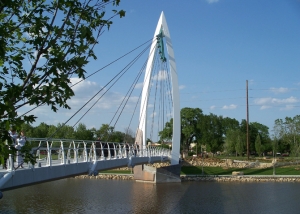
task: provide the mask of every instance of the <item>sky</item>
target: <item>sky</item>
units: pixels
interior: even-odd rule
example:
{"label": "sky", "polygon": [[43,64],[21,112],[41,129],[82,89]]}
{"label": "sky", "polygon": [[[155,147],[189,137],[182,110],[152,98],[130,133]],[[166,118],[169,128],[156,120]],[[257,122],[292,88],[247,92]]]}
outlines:
{"label": "sky", "polygon": [[[113,61],[149,40],[153,38],[155,29],[162,10],[167,22],[174,50],[180,94],[180,108],[188,107],[202,109],[204,114],[214,114],[220,116],[234,118],[240,122],[246,118],[246,80],[248,84],[249,122],[257,122],[269,127],[271,132],[275,120],[287,117],[293,117],[299,114],[300,98],[300,0],[191,0],[187,1],[171,0],[122,0],[118,9],[126,10],[125,18],[114,18],[112,27],[104,32],[95,51],[98,59],[89,63],[86,68],[88,74],[95,72]],[[64,123],[89,99],[109,81],[115,74],[123,69],[139,52],[133,54],[102,70],[74,87],[75,97],[68,102],[72,110],[61,110],[57,113],[52,113],[48,107],[41,107],[33,112],[39,117],[34,125],[44,122],[50,124]],[[102,124],[110,124],[116,108],[124,96],[134,77],[147,59],[149,49],[131,73],[126,74],[125,80],[112,88],[84,117],[80,122],[84,123],[88,128],[100,128]],[[136,87],[132,97],[115,127],[119,131],[124,131],[130,122],[133,110],[142,87]],[[81,115],[86,111],[88,107],[76,116],[66,124],[73,126]],[[135,115],[131,123],[131,129],[135,132],[139,120]],[[75,77],[71,79],[73,83],[79,81]],[[143,83],[143,76],[139,81],[139,86]]]}

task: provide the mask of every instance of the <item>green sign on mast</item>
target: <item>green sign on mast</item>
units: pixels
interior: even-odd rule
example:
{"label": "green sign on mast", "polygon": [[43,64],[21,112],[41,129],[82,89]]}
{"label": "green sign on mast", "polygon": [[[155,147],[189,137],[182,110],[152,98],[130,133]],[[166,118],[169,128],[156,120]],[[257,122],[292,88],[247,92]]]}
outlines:
{"label": "green sign on mast", "polygon": [[163,61],[161,62],[166,62],[166,59],[164,51],[164,46],[163,39],[164,35],[162,27],[160,30],[160,33],[156,36],[157,40],[157,48],[159,49],[160,59]]}

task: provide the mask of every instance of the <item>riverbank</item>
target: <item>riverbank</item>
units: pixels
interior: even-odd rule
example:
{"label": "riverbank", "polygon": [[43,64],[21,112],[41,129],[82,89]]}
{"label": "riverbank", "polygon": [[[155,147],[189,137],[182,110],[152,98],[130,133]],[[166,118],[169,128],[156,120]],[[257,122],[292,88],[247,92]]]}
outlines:
{"label": "riverbank", "polygon": [[[212,174],[212,173],[203,175],[193,172],[192,170],[185,174],[180,176],[182,182],[189,181],[196,181],[219,182],[300,182],[300,175],[295,175],[298,174],[299,169],[299,165],[295,166],[295,173],[294,175],[283,175],[279,173],[279,175],[244,175],[243,171],[245,171],[248,169],[270,169],[274,165],[278,167],[290,166],[294,164],[290,162],[284,162],[262,163],[258,160],[254,161],[241,161],[228,159],[224,159],[208,158],[203,160],[198,158],[189,158],[181,162],[182,167],[198,167],[202,166],[207,167],[213,167],[213,169],[220,167],[225,170],[231,171],[235,169],[239,170],[237,171],[230,172],[230,174],[222,175],[219,173]],[[83,175],[77,176],[74,178],[83,179],[95,179],[118,180],[134,180],[134,177],[132,173],[126,174],[122,173],[122,172],[132,170],[131,168],[125,167],[116,169],[109,173],[100,173],[96,176]],[[171,165],[167,162],[162,163],[148,164],[149,165],[158,168]]]}
{"label": "riverbank", "polygon": [[[268,175],[261,176],[247,175],[237,176],[223,175],[225,176],[201,175],[180,175],[182,182],[189,181],[196,181],[217,182],[300,182],[300,176],[280,176],[274,175],[266,176]],[[133,174],[114,174],[107,173],[103,174],[99,174],[96,176],[82,175],[74,177],[77,179],[96,179],[117,180],[134,180]]]}

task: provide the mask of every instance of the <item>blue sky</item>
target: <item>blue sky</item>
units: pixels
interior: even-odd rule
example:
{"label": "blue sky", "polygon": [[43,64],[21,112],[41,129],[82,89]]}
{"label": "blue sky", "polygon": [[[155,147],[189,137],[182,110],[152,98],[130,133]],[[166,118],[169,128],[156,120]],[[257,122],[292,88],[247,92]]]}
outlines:
{"label": "blue sky", "polygon": [[[258,122],[268,126],[271,130],[277,118],[293,117],[299,113],[300,99],[300,0],[192,0],[186,1],[172,0],[122,0],[119,8],[126,11],[126,15],[123,19],[115,18],[112,27],[101,36],[96,50],[97,60],[89,63],[87,67],[88,74],[92,73],[119,57],[152,38],[161,12],[164,11],[171,37],[175,54],[180,92],[180,103],[181,107],[201,108],[205,114],[211,113],[225,117],[235,118],[239,121],[246,118],[246,79],[249,84],[249,122]],[[35,125],[44,122],[51,124],[63,123],[115,74],[121,70],[135,55],[116,63],[73,88],[77,96],[69,102],[72,107],[72,111],[60,110],[57,114],[52,114],[49,109],[43,107],[34,111],[39,117]],[[118,102],[125,96],[126,84],[132,81],[135,74],[147,58],[149,50],[132,73],[126,76],[124,82],[117,85],[80,121],[86,124],[88,128],[99,128],[102,124],[110,122]],[[116,130],[124,131],[131,117],[132,109],[137,99],[139,87],[131,98],[129,105],[116,126]],[[136,116],[131,125],[131,129],[135,132],[138,122]],[[72,126],[76,121],[76,117],[67,124]]]}

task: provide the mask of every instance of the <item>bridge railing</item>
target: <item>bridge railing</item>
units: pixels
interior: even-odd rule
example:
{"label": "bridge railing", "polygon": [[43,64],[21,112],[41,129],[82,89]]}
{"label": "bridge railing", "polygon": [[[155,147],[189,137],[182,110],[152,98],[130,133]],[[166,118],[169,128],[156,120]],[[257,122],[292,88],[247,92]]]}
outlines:
{"label": "bridge railing", "polygon": [[[33,138],[28,138],[27,140],[33,148],[32,152],[36,155],[38,164],[40,167],[42,161],[45,161],[47,166],[52,166],[53,163],[60,164],[65,164],[83,162],[87,162],[101,160],[120,159],[125,158],[129,159],[132,157],[143,157],[164,156],[171,157],[171,150],[159,147],[152,146],[148,146],[144,148],[137,148],[134,144],[120,143],[110,142],[88,141],[84,140],[62,139],[55,139]],[[13,166],[12,162],[13,158],[8,158],[9,166]],[[12,167],[8,168],[12,170]]]}

